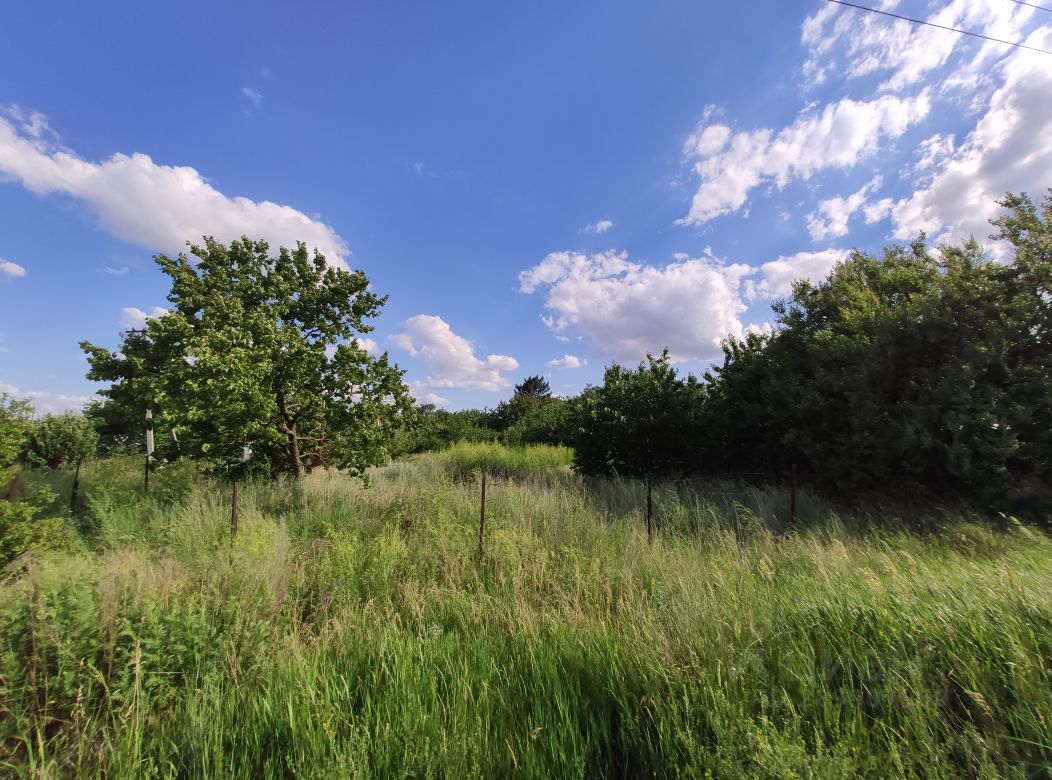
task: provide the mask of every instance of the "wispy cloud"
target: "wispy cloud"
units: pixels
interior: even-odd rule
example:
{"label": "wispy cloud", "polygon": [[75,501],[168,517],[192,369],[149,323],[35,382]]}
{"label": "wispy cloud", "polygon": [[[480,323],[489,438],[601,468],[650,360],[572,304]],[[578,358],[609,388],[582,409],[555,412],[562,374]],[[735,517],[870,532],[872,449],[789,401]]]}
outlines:
{"label": "wispy cloud", "polygon": [[585,226],[582,230],[585,232],[601,234],[612,228],[614,225],[613,221],[607,219],[603,219]]}
{"label": "wispy cloud", "polygon": [[262,94],[253,88],[247,86],[242,88],[241,93],[253,106],[256,111],[260,110],[263,98]]}

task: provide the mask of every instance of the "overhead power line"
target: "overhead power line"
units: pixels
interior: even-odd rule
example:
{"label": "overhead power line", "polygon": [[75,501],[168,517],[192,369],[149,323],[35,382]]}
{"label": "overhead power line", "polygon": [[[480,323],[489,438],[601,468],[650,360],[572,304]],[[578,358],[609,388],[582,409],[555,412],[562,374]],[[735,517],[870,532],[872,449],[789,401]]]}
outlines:
{"label": "overhead power line", "polygon": [[1029,7],[1048,12],[1052,13],[1052,8],[1044,6],[1038,5],[1020,0],[1009,0],[1019,5],[1020,5]]}
{"label": "overhead power line", "polygon": [[[860,5],[842,0],[827,0],[830,2],[869,12],[878,14],[917,24],[928,26],[977,38],[1020,48],[1044,54],[1052,55],[1052,51],[1047,50],[1012,41],[997,38],[970,31],[947,26],[928,21],[913,18],[887,11]],[[1020,0],[1012,0],[1018,2]]]}

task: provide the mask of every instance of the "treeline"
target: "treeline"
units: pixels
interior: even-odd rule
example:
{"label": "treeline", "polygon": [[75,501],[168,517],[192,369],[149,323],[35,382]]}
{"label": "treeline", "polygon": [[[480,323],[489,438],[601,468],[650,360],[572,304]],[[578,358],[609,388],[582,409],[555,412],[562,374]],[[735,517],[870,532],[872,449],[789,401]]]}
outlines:
{"label": "treeline", "polygon": [[666,352],[631,369],[614,364],[605,371],[603,383],[567,400],[519,386],[513,398],[492,411],[441,412],[428,407],[403,449],[434,449],[459,439],[570,444],[575,450],[575,466],[584,473],[661,477],[734,473],[778,478],[796,467],[802,477],[824,492],[847,497],[871,493],[899,496],[920,492],[972,500],[1015,512],[1048,513],[1052,506],[1052,196],[1038,206],[1024,194],[1001,201],[1008,213],[993,223],[1004,261],[991,261],[976,241],[930,249],[922,238],[907,246],[889,246],[878,256],[856,251],[821,283],[796,282],[789,298],[775,305],[777,328],[726,342],[722,362],[701,377],[680,377]]}
{"label": "treeline", "polygon": [[842,496],[927,494],[963,498],[1015,513],[1048,514],[1052,503],[1052,195],[1038,205],[1025,195],[1008,195],[1005,215],[994,222],[1000,259],[992,261],[976,241],[931,250],[922,237],[908,246],[888,246],[878,256],[856,251],[818,284],[800,280],[775,308],[776,328],[726,342],[722,362],[700,377],[679,375],[667,351],[632,368],[610,365],[601,384],[570,398],[555,398],[543,377],[528,377],[497,409],[451,412],[424,405],[411,410],[400,368],[366,353],[355,340],[386,300],[367,292],[365,275],[331,269],[319,254],[309,257],[303,245],[272,258],[265,243],[245,239],[225,247],[210,240],[193,250],[199,260],[156,258],[172,281],[171,312],[148,322],[147,333],[127,333],[117,353],[84,343],[93,379],[112,383],[83,418],[66,416],[32,422],[26,409],[8,400],[0,417],[0,467],[17,458],[57,468],[92,454],[142,448],[146,409],[158,433],[155,463],[184,456],[205,461],[216,472],[301,476],[315,466],[335,466],[355,475],[396,455],[440,449],[459,441],[570,445],[579,472],[657,478],[730,474],[780,479],[793,470],[820,491]]}

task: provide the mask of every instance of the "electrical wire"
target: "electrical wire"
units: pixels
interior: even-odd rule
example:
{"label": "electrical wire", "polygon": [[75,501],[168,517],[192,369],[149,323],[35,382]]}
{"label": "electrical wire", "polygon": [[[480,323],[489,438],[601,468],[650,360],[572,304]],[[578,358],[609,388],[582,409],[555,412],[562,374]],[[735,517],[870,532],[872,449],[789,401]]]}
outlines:
{"label": "electrical wire", "polygon": [[1048,12],[1052,13],[1052,8],[1047,7],[1027,2],[1024,0],[1009,0],[1019,5],[1020,5],[1029,7]]}
{"label": "electrical wire", "polygon": [[[878,9],[860,5],[842,0],[827,0],[830,2],[873,13],[882,15],[917,24],[929,26],[940,29],[982,39],[1045,54],[1052,55],[1052,51],[1039,48],[1020,43],[997,38],[970,31],[947,26],[924,20],[917,19]],[[1021,2],[1021,0],[1013,0],[1013,2]]]}

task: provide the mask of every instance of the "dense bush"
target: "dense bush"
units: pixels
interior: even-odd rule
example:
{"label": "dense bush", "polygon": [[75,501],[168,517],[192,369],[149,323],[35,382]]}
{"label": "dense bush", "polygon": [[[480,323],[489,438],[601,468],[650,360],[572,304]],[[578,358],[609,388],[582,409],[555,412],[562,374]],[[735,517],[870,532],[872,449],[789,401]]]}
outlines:
{"label": "dense bush", "polygon": [[575,466],[584,473],[648,477],[688,472],[696,469],[695,451],[698,433],[697,419],[703,408],[704,389],[694,376],[679,379],[667,350],[659,357],[650,356],[633,371],[615,364],[605,370],[603,384],[588,390],[573,400],[569,417],[572,431],[570,440],[575,452]]}
{"label": "dense bush", "polygon": [[499,432],[490,427],[490,415],[486,411],[472,409],[454,412],[437,408],[432,404],[422,404],[415,407],[412,422],[402,427],[394,437],[391,448],[393,456],[440,450],[459,442],[486,442],[498,440]]}
{"label": "dense bush", "polygon": [[81,415],[68,413],[61,414],[49,414],[32,422],[26,447],[26,458],[30,463],[54,469],[76,464],[96,454],[98,439],[93,420]]}
{"label": "dense bush", "polygon": [[779,471],[798,461],[823,488],[841,492],[922,488],[939,493],[1035,508],[1052,495],[1052,196],[1039,211],[1025,195],[1004,200],[1010,214],[995,222],[1014,254],[1007,263],[989,261],[976,242],[930,251],[921,240],[908,247],[889,247],[878,257],[856,252],[820,283],[797,282],[790,299],[776,306],[780,328],[770,336],[753,336],[726,345],[724,363],[710,373],[702,426],[704,431],[702,468],[718,458],[735,468]]}
{"label": "dense bush", "polygon": [[28,401],[13,398],[5,393],[0,393],[0,469],[11,464],[23,453],[31,426],[32,408]]}

